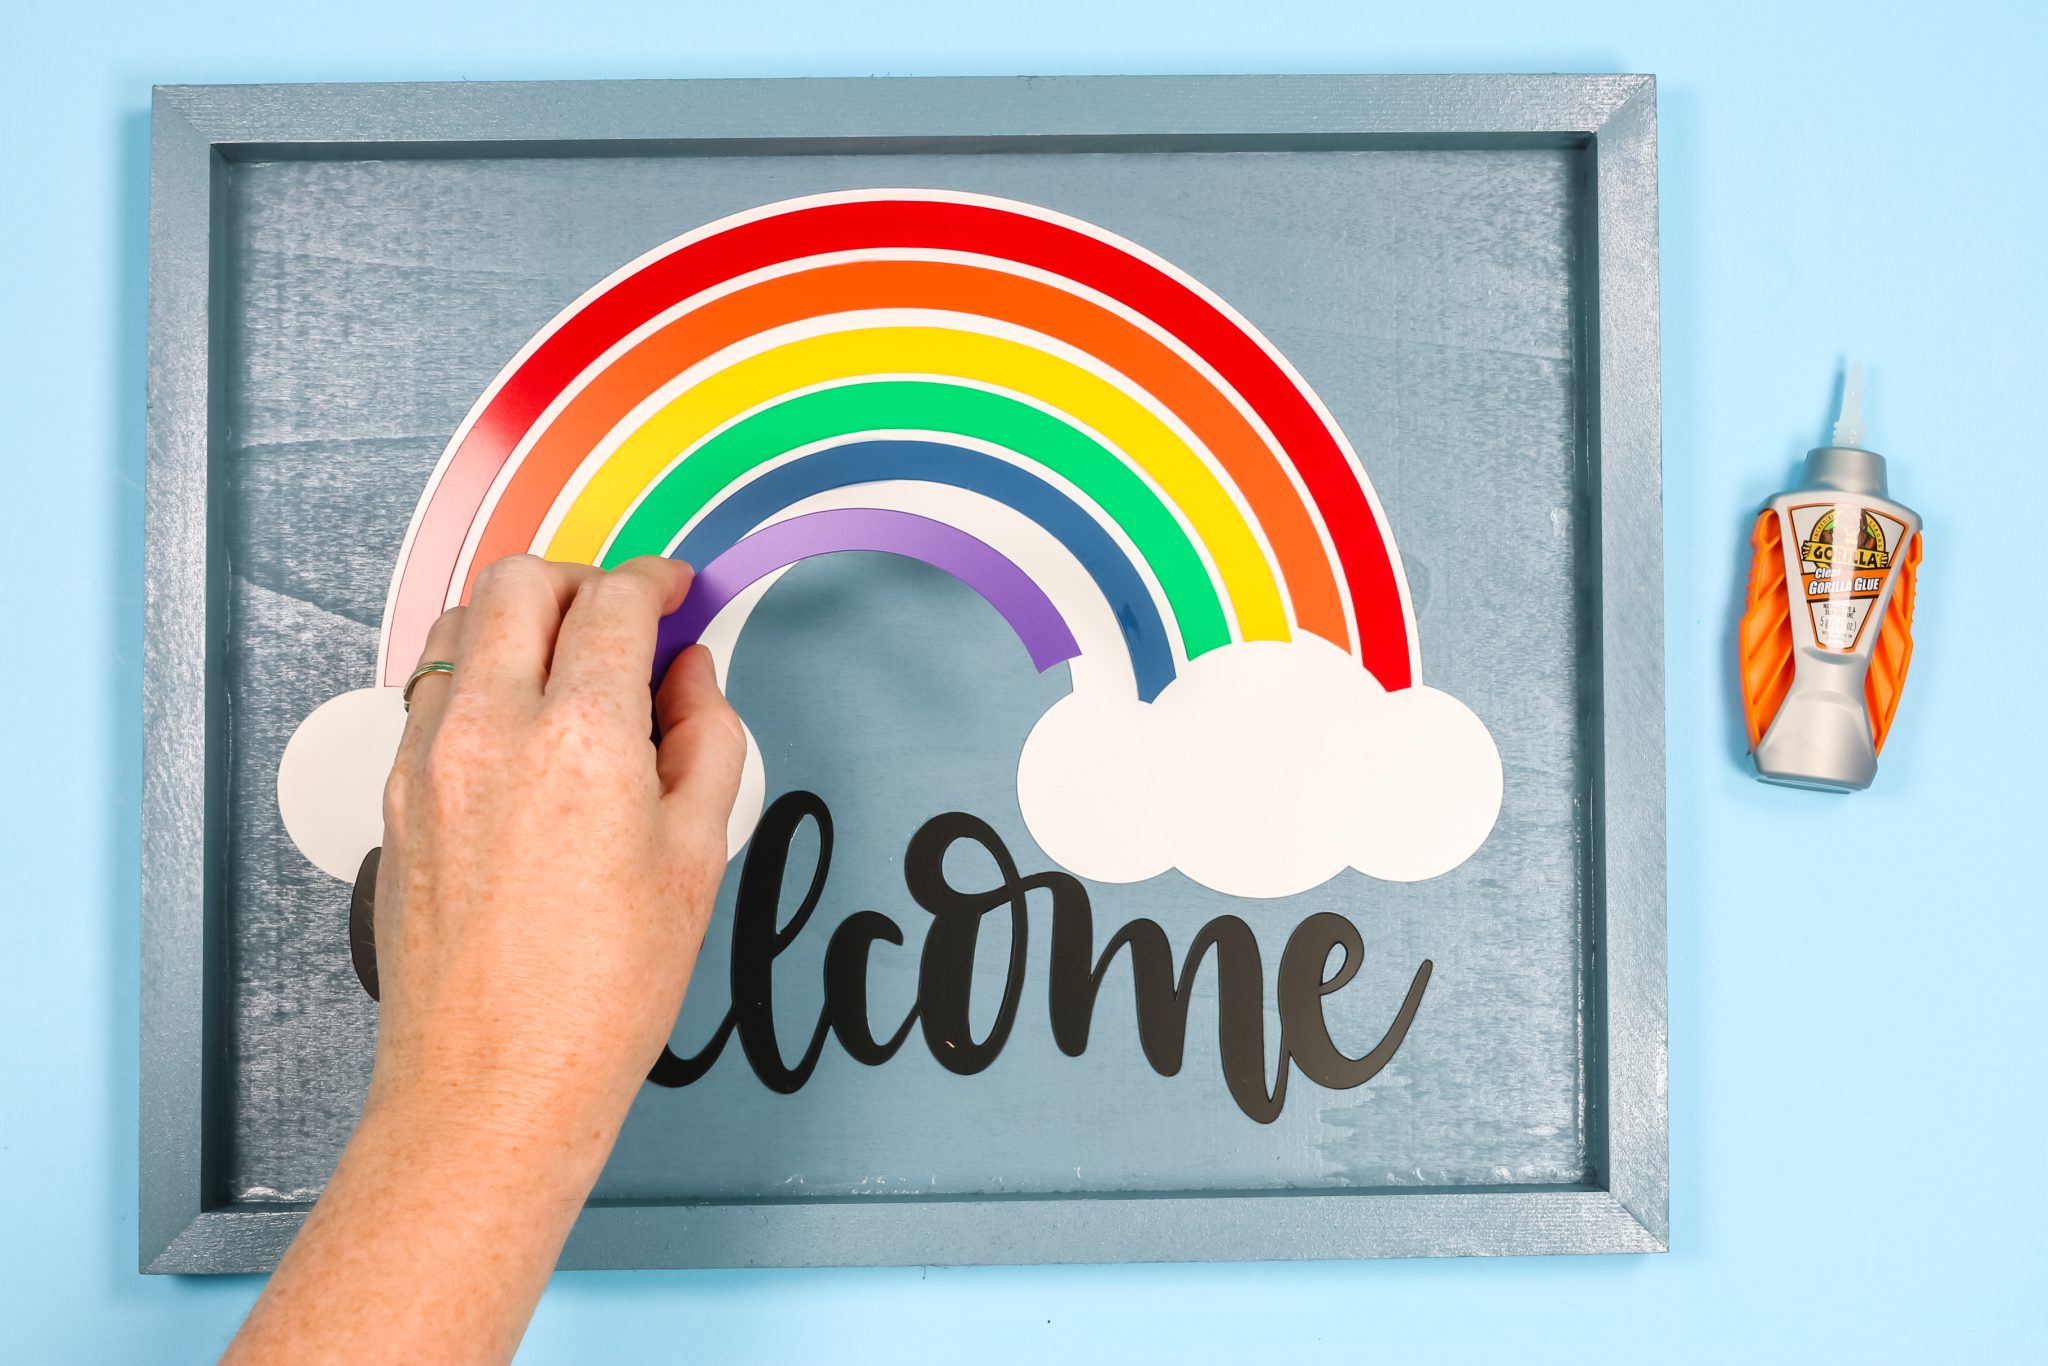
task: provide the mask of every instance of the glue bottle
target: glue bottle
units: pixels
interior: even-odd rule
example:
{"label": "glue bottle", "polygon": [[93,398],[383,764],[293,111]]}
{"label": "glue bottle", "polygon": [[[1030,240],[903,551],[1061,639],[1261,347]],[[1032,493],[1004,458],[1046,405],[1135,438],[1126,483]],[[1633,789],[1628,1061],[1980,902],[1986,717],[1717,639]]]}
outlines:
{"label": "glue bottle", "polygon": [[1863,447],[1861,367],[1851,364],[1845,378],[1841,409],[1831,444],[1808,452],[1801,486],[1774,496],[1756,519],[1745,613],[1739,631],[1740,666],[1749,745],[1759,778],[1776,783],[1844,793],[1869,787],[1901,694],[1912,652],[1911,626],[1921,545],[1919,515],[1888,497],[1885,458]]}

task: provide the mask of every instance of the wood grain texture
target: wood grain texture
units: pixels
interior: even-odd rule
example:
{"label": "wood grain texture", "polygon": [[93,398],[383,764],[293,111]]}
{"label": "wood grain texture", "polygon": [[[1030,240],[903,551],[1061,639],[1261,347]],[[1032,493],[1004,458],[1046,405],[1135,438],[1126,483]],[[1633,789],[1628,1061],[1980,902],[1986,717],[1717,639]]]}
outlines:
{"label": "wood grain texture", "polygon": [[[354,516],[364,495],[405,505],[452,420],[488,373],[546,315],[481,272],[461,289],[478,336],[438,348],[454,369],[390,395],[401,408],[389,430],[348,433],[350,457],[389,474],[329,488],[309,475],[337,435],[320,410],[362,398],[348,372],[326,372],[327,393],[261,386],[238,401],[232,483],[220,489],[219,312],[232,307],[236,348],[284,314],[267,307],[262,260],[239,258],[228,277],[208,273],[262,197],[234,204],[220,156],[285,172],[322,157],[660,153],[739,157],[833,151],[944,153],[950,161],[1017,150],[1161,151],[1571,148],[1589,183],[1562,239],[1578,280],[1556,361],[1522,335],[1487,343],[1557,373],[1585,487],[1574,521],[1586,592],[1584,658],[1599,678],[1563,685],[1585,703],[1590,835],[1561,834],[1577,867],[1579,969],[1565,968],[1567,1046],[1582,1061],[1569,1128],[1579,1155],[1531,1191],[1477,1169],[1449,1189],[1390,1169],[1399,1152],[1378,1139],[1326,1148],[1319,1188],[1284,1195],[1233,1189],[1230,1163],[1215,1165],[1196,1196],[1093,1189],[1020,1195],[964,1186],[943,1196],[757,1198],[743,1180],[712,1201],[678,1199],[632,1179],[580,1221],[565,1266],[652,1266],[1431,1255],[1661,1249],[1665,1235],[1662,662],[1658,527],[1654,86],[1644,77],[1313,77],[184,88],[161,92],[153,164],[148,741],[146,808],[143,1261],[156,1271],[255,1270],[275,1263],[346,1124],[374,1017],[348,994],[345,936],[309,958],[296,937],[323,943],[318,888],[295,885],[284,850],[264,851],[274,914],[252,938],[238,909],[249,865],[248,799],[290,726],[261,699],[298,692],[371,648],[378,596],[360,590],[390,564],[381,530],[323,561],[235,520],[270,505]],[[1299,292],[1300,327],[1277,339],[1320,386],[1342,394],[1370,320],[1318,314],[1330,301]],[[1444,565],[1420,532],[1412,566],[1432,683],[1490,666],[1428,625]],[[1547,380],[1501,409],[1466,399],[1480,441],[1507,440],[1547,403]],[[1374,448],[1416,444],[1418,411],[1393,403],[1358,421]],[[1430,473],[1367,455],[1407,551],[1402,486]],[[354,331],[344,315],[299,315],[339,345],[376,345],[374,292]],[[1453,362],[1514,315],[1476,298],[1470,325],[1443,337]],[[1226,214],[1281,262],[1319,241],[1291,241],[1255,213]],[[233,747],[195,699],[240,691],[249,699]],[[245,648],[264,633],[302,643],[307,661],[280,675],[281,655]],[[1219,201],[1187,204],[1186,249],[1198,257]],[[278,1182],[234,1170],[258,1148],[283,1158]],[[658,1129],[622,1144],[622,1168],[661,1152]],[[1215,262],[1184,261],[1207,279],[1247,256],[1233,244]],[[1421,291],[1381,320],[1412,332]],[[285,1031],[250,1049],[249,1019],[267,1019]],[[558,283],[569,298],[588,282],[574,265]],[[299,999],[265,986],[287,971]],[[594,261],[612,262],[612,247],[582,242]],[[230,620],[238,651],[222,673]]]}
{"label": "wood grain texture", "polygon": [[[1310,1260],[1434,1256],[1496,1256],[1663,1251],[1664,1246],[1606,1191],[1424,1191],[1401,1193],[1096,1197],[1084,1200],[1043,1197],[898,1201],[853,1200],[757,1203],[593,1205],[582,1214],[559,1262],[562,1269],[864,1265],[1000,1265],[1038,1262],[1145,1263],[1223,1260]],[[304,1218],[304,1210],[237,1211],[198,1220],[151,1269],[168,1272],[250,1273],[272,1269]]]}
{"label": "wood grain texture", "polygon": [[[1185,1074],[1161,1079],[1138,1050],[1125,971],[1113,973],[1086,1057],[1061,1056],[1035,1003],[988,1079],[951,1078],[918,1046],[884,1069],[853,1068],[835,1046],[813,1083],[787,1099],[764,1091],[736,1056],[686,1092],[643,1094],[599,1187],[600,1197],[862,1196],[915,1184],[933,1194],[1578,1182],[1588,1176],[1581,1001],[1590,744],[1579,639],[1591,629],[1568,525],[1583,489],[1575,433],[1572,272],[1578,151],[1485,151],[973,156],[638,158],[232,164],[226,442],[218,456],[233,649],[221,679],[237,720],[227,760],[229,852],[224,887],[227,1193],[248,1202],[316,1194],[352,1124],[368,1074],[376,1019],[343,954],[344,889],[303,862],[279,828],[270,782],[287,737],[311,704],[369,680],[379,603],[409,513],[444,439],[494,370],[564,298],[674,229],[791,193],[896,179],[1010,193],[1118,227],[1193,270],[1258,319],[1340,416],[1393,512],[1418,601],[1426,678],[1476,707],[1501,740],[1509,800],[1482,855],[1446,878],[1399,886],[1348,875],[1285,903],[1245,906],[1174,876],[1091,892],[1100,934],[1143,915],[1183,945],[1214,915],[1248,915],[1270,966],[1303,916],[1327,910],[1361,925],[1367,957],[1360,981],[1328,1003],[1338,1037],[1369,1048],[1418,962],[1435,961],[1427,1013],[1383,1079],[1353,1092],[1297,1088],[1271,1129],[1239,1118],[1215,1079],[1211,983],[1203,978]],[[911,832],[942,809],[991,819],[1027,868],[1042,867],[1015,804],[1015,754],[1067,682],[1004,666],[1014,652],[999,621],[943,575],[842,559],[793,573],[753,617],[728,683],[771,763],[771,789],[819,792],[839,818],[838,851],[821,921],[778,965],[777,1014],[791,1039],[815,1016],[824,937],[855,906],[893,914],[907,942],[869,968],[877,1020],[908,1008],[926,916],[908,901],[899,864]],[[724,1011],[734,879],[729,879],[676,1045],[698,1048]],[[1000,955],[990,949],[974,999],[998,999]],[[1045,971],[1034,943],[1032,1001]]]}
{"label": "wood grain texture", "polygon": [[148,357],[142,889],[140,1257],[146,1266],[205,1208],[206,1000],[214,965],[209,956],[210,852],[218,847],[210,785],[219,719],[209,712],[211,643],[217,632],[212,588],[209,461],[217,358],[211,345],[212,283],[213,152],[206,138],[161,99],[152,122],[150,318]]}
{"label": "wood grain texture", "polygon": [[750,80],[257,85],[165,87],[164,96],[211,141],[240,155],[337,145],[353,156],[395,145],[476,146],[523,153],[529,145],[628,143],[637,154],[671,142],[717,144],[744,151],[764,142],[817,140],[850,150],[865,141],[909,139],[970,148],[978,139],[1275,137],[1532,139],[1544,136],[1584,139],[1650,84],[1643,76],[1329,76],[1325,75]]}
{"label": "wood grain texture", "polygon": [[1618,1200],[1662,1245],[1668,1237],[1664,718],[1660,372],[1654,85],[1645,85],[1612,114],[1597,134],[1594,146],[1597,307],[1597,404],[1587,437],[1599,469],[1602,754],[1599,792],[1600,986],[1604,994],[1608,1158],[1604,1178]]}

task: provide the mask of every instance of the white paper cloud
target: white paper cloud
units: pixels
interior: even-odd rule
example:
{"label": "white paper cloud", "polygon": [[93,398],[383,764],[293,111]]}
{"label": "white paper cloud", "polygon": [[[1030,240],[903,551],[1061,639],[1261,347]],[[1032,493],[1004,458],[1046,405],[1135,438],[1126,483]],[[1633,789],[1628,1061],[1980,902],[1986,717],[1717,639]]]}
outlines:
{"label": "white paper cloud", "polygon": [[1176,868],[1204,886],[1241,897],[1273,898],[1308,890],[1350,867],[1384,880],[1411,881],[1435,877],[1463,863],[1486,839],[1499,812],[1504,782],[1498,751],[1480,718],[1449,694],[1419,686],[1389,694],[1349,655],[1317,639],[1232,645],[1200,656],[1150,705],[1125,695],[1075,693],[1052,707],[1029,735],[1019,762],[1018,792],[1027,828],[1051,859],[1080,876],[1107,882],[1133,882]]}
{"label": "white paper cloud", "polygon": [[[1315,887],[1349,867],[1383,880],[1410,881],[1435,877],[1459,865],[1482,845],[1497,817],[1504,787],[1499,755],[1484,724],[1455,697],[1423,686],[1387,694],[1352,657],[1315,638],[1231,645],[1199,657],[1151,704],[1138,703],[1127,683],[1084,687],[1053,706],[1030,732],[1018,763],[1018,796],[1029,833],[1056,863],[1079,876],[1110,883],[1138,882],[1175,868],[1214,890],[1249,898],[1280,898]],[[287,832],[310,862],[346,882],[381,839],[381,792],[405,720],[396,689],[372,688],[341,694],[309,714],[285,749],[278,776],[278,802]],[[741,851],[762,811],[767,782],[760,751],[750,731],[740,794],[728,827],[729,855]],[[724,614],[707,637],[722,677],[745,611]]]}
{"label": "white paper cloud", "polygon": [[382,839],[382,794],[403,730],[405,715],[399,689],[371,688],[345,692],[323,703],[300,723],[285,747],[279,766],[277,791],[280,814],[287,833],[308,861],[340,880],[353,883],[364,858]]}
{"label": "white paper cloud", "polygon": [[[296,729],[281,758],[277,783],[278,808],[287,833],[307,860],[339,880],[353,882],[367,853],[382,843],[382,793],[401,739],[405,717],[400,689],[376,687],[346,692],[318,706]],[[763,759],[751,732],[743,727],[747,749],[736,805],[728,823],[728,856],[736,855],[750,836],[762,810],[765,787]],[[722,677],[725,661],[714,656]]]}

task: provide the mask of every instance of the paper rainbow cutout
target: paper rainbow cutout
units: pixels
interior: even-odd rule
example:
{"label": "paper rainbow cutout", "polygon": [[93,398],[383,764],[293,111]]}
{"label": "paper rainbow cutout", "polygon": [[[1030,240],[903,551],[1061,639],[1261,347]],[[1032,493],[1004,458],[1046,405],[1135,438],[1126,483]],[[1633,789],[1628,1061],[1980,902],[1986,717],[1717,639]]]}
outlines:
{"label": "paper rainbow cutout", "polygon": [[[721,608],[760,577],[741,552],[749,544],[789,523],[765,526],[775,514],[835,488],[907,480],[958,487],[1006,505],[1042,526],[1080,563],[1109,602],[1125,633],[1140,698],[1150,701],[1172,680],[1174,668],[1165,627],[1144,583],[1116,543],[1085,511],[1047,482],[1012,464],[969,448],[930,441],[868,440],[821,450],[782,465],[739,488],[687,534],[674,553],[689,563],[706,565],[684,608],[662,623],[653,668],[657,683],[680,650],[697,641],[716,613],[703,608],[708,601]],[[1048,601],[1058,633],[1034,634],[986,586],[992,576],[964,574],[958,553],[940,558],[950,547],[929,518],[889,523],[881,543],[853,545],[823,534],[813,539],[814,554],[849,549],[885,550],[923,560],[951,571],[1003,612],[1040,671],[1080,653],[1069,627]],[[816,528],[823,517],[836,532],[856,510],[844,509],[807,514],[794,520]],[[983,542],[966,537],[1013,572],[1024,572]]]}
{"label": "paper rainbow cutout", "polygon": [[[640,553],[681,554],[715,584],[733,576],[721,560],[801,501],[833,488],[938,483],[1006,505],[1050,532],[1083,566],[1113,613],[1140,698],[1155,698],[1189,661],[1225,644],[1316,636],[1348,652],[1390,693],[1417,681],[1420,657],[1407,589],[1378,501],[1342,434],[1309,387],[1250,324],[1198,283],[1136,245],[1085,223],[1014,201],[927,189],[823,195],[766,206],[705,226],[635,260],[566,309],[505,368],[455,434],[414,514],[388,600],[378,673],[386,687],[403,683],[437,614],[465,597],[480,567],[511,552],[611,564]],[[937,554],[929,518],[861,523],[866,538],[927,560]],[[949,536],[947,556],[1010,580]],[[663,645],[676,650],[690,632],[672,618]],[[806,525],[851,535],[854,520]]]}
{"label": "paper rainbow cutout", "polygon": [[[1039,671],[1066,662],[1070,689],[1035,721],[1018,754],[1015,797],[1026,829],[1044,854],[1077,876],[1118,884],[1177,870],[1200,884],[1243,898],[1289,897],[1349,869],[1411,881],[1449,872],[1483,844],[1499,812],[1505,772],[1486,724],[1458,699],[1424,684],[1407,584],[1377,498],[1337,425],[1304,381],[1248,322],[1196,281],[1131,242],[1077,220],[1019,202],[929,189],[815,195],[741,213],[675,239],[622,268],[559,314],[509,362],[457,429],[415,508],[387,598],[375,686],[330,698],[300,722],[279,763],[279,812],[302,854],[346,880],[381,837],[380,796],[404,720],[398,694],[440,612],[466,599],[481,567],[515,552],[612,566],[639,554],[671,554],[698,567],[688,598],[660,627],[653,677],[700,637],[723,670],[748,615],[786,568],[812,556],[876,550],[926,561],[971,586],[1002,615]],[[727,849],[749,840],[768,786],[760,749],[751,737]]]}
{"label": "paper rainbow cutout", "polygon": [[[984,542],[945,523],[903,512],[870,508],[846,508],[809,513],[767,526],[745,537],[715,559],[693,587],[683,606],[662,623],[668,659],[696,640],[715,617],[748,588],[780,570],[817,555],[850,551],[895,553],[939,567],[976,590],[1011,625],[1039,672],[1075,657],[1081,650],[1058,610],[1025,572]],[[666,673],[666,663],[657,658],[654,682]]]}

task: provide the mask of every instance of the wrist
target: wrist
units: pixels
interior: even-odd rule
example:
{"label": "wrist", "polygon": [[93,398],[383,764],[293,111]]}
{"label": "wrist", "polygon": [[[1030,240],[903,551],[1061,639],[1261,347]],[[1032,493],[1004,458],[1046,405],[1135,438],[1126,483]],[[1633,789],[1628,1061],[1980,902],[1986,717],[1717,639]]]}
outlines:
{"label": "wrist", "polygon": [[631,1100],[589,1095],[582,1087],[496,1077],[467,1084],[442,1084],[417,1076],[394,1082],[375,1076],[348,1154],[364,1149],[380,1162],[390,1160],[469,1188],[479,1181],[502,1184],[509,1193],[531,1192],[538,1199],[582,1201],[600,1173]]}
{"label": "wrist", "polygon": [[[586,1105],[550,1127],[533,1089],[433,1088],[381,1064],[359,1122],[329,1182],[227,1359],[238,1361],[324,1360],[382,1361],[401,1343],[406,1360],[510,1360],[518,1335],[603,1165],[616,1124],[602,1122]],[[317,1354],[304,1349],[306,1342],[325,1344]]]}

